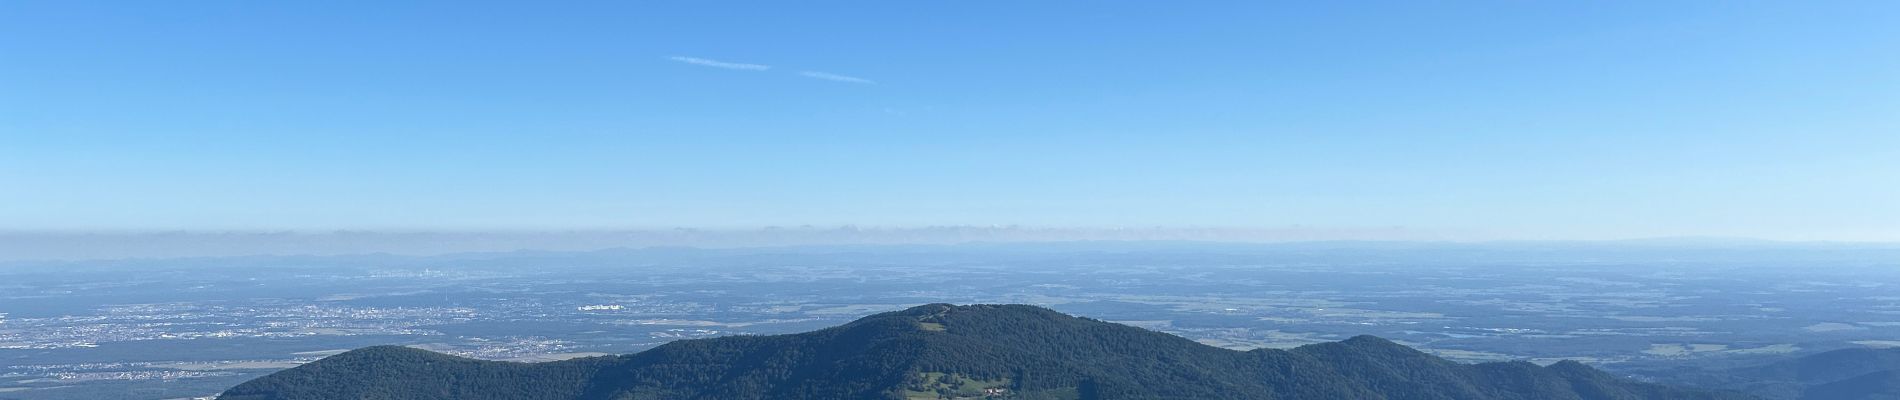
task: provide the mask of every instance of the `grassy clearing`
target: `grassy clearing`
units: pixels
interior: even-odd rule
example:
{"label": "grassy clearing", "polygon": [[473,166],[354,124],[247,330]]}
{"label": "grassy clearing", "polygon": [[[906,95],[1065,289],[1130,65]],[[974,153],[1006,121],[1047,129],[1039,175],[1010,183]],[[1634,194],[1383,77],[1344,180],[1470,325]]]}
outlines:
{"label": "grassy clearing", "polygon": [[1006,379],[988,380],[978,380],[959,374],[949,374],[938,372],[925,372],[917,375],[912,382],[907,384],[902,396],[906,400],[965,400],[1009,398],[1010,381]]}

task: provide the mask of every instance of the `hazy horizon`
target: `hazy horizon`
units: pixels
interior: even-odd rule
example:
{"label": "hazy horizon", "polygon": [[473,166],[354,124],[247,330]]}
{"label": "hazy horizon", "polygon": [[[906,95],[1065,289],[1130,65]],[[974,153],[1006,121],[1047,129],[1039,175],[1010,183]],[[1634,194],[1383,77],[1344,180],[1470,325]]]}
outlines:
{"label": "hazy horizon", "polygon": [[1278,229],[1206,228],[1063,228],[952,226],[905,228],[879,227],[805,227],[754,229],[694,229],[530,231],[365,231],[0,231],[0,262],[261,256],[319,256],[385,254],[416,256],[525,251],[562,252],[674,247],[716,249],[830,246],[879,246],[996,244],[1123,243],[1138,249],[1142,243],[1195,243],[1241,245],[1274,245],[1334,242],[1407,243],[1428,246],[1457,246],[1538,243],[1681,248],[1900,247],[1900,242],[1860,241],[1797,241],[1731,237],[1687,236],[1614,238],[1505,238],[1463,237],[1395,228],[1359,229],[1282,228]]}

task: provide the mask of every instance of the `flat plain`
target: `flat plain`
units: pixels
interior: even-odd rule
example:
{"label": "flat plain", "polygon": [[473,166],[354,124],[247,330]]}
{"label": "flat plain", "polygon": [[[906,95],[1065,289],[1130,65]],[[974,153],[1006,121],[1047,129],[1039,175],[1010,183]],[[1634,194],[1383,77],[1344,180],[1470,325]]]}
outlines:
{"label": "flat plain", "polygon": [[0,398],[67,399],[97,398],[170,399],[212,395],[236,383],[353,348],[392,343],[487,360],[538,361],[639,351],[674,340],[728,335],[794,333],[835,325],[866,315],[929,303],[1021,303],[1156,330],[1231,349],[1284,348],[1371,334],[1462,362],[1579,360],[1625,376],[1652,380],[1671,368],[1744,365],[1840,348],[1892,346],[1900,336],[1900,251],[1884,248],[1774,246],[1751,248],[1566,243],[1424,244],[1344,242],[1260,245],[1188,243],[1066,243],[999,245],[804,247],[741,249],[637,249],[555,253],[499,253],[417,257],[397,256],[267,257],[11,263],[0,268]]}

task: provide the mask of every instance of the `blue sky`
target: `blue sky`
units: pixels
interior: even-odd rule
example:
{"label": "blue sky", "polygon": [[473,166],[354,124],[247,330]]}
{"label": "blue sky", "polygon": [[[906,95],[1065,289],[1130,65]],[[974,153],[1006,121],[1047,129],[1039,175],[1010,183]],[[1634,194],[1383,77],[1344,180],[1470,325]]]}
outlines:
{"label": "blue sky", "polygon": [[560,4],[455,2],[136,2],[16,1],[0,3],[0,230],[194,230],[743,228],[776,225],[924,226],[929,225],[1407,228],[1464,238],[1585,239],[1667,236],[1738,236],[1783,240],[1900,240],[1900,2],[970,2],[613,2]]}

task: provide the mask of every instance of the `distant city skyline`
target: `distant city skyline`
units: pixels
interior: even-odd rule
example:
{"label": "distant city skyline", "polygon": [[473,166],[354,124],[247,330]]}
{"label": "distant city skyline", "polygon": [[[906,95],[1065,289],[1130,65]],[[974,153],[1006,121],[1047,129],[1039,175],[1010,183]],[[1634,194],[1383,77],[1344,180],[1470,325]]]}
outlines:
{"label": "distant city skyline", "polygon": [[463,2],[177,3],[25,1],[0,4],[0,232],[52,238],[71,233],[228,232],[538,232],[858,226],[899,231],[944,226],[1074,230],[1220,231],[1248,241],[1267,231],[1291,240],[1596,240],[1665,237],[1730,237],[1774,240],[1900,242],[1900,25],[1900,3],[1871,1],[1538,3],[990,2],[472,4]]}

